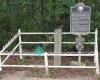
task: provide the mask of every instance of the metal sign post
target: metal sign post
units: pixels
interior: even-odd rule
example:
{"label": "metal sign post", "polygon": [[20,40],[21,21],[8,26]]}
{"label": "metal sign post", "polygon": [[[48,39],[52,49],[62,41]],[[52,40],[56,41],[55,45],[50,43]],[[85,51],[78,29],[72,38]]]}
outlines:
{"label": "metal sign post", "polygon": [[[84,41],[81,39],[83,39],[82,36],[84,33],[89,32],[90,32],[90,23],[91,11],[91,7],[90,6],[86,6],[82,3],[78,3],[76,6],[72,7],[71,6],[70,15],[70,32],[74,32],[74,34],[78,35],[76,42],[77,42],[76,47],[77,51],[78,49],[79,54],[81,54],[81,52],[84,47],[83,43],[84,45]],[[81,57],[80,55],[78,61],[81,62]]]}
{"label": "metal sign post", "polygon": [[[76,49],[77,49],[80,56],[82,50],[83,50],[84,46],[83,43],[84,45],[84,38],[80,35],[79,34],[77,38],[76,39],[76,43],[77,41],[76,45]],[[80,64],[81,62],[81,55],[80,57],[79,55],[78,61]]]}

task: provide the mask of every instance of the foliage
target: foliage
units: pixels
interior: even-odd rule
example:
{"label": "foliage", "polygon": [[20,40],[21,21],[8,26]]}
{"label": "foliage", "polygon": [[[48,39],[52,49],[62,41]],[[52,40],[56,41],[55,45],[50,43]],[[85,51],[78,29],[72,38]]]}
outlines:
{"label": "foliage", "polygon": [[[59,27],[59,26],[63,25],[63,31],[65,31],[69,32],[70,26],[70,22],[69,18],[70,12],[70,7],[75,5],[75,4],[79,2],[83,2],[87,5],[91,6],[92,8],[92,14],[91,19],[92,17],[91,24],[91,31],[94,31],[96,27],[97,28],[100,30],[100,23],[99,25],[100,19],[100,5],[100,0],[0,0],[0,33],[0,47],[1,49],[3,45],[16,33],[19,28],[23,31],[31,31],[35,32],[40,31],[54,31],[54,29]],[[32,38],[27,37],[27,40],[34,40],[32,39],[39,40],[37,39],[41,37],[39,37],[35,38],[31,37]],[[46,38],[46,41],[50,39],[46,36],[42,36],[41,39],[45,40]],[[99,40],[100,42],[100,38],[99,36]],[[64,38],[66,38],[65,36]],[[73,38],[72,39],[73,41]]]}

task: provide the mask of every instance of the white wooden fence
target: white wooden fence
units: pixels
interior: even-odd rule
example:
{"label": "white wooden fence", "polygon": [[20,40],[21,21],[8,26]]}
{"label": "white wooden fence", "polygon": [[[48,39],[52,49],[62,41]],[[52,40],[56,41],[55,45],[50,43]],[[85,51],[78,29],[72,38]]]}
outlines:
{"label": "white wooden fence", "polygon": [[[19,29],[17,34],[6,44],[0,52],[0,71],[2,71],[2,67],[34,67],[45,68],[46,70],[46,74],[48,74],[49,68],[92,68],[96,69],[96,74],[99,74],[99,62],[98,47],[98,31],[96,28],[95,32],[84,33],[84,35],[90,34],[94,34],[95,36],[95,41],[93,42],[86,42],[83,44],[90,44],[94,45],[94,51],[91,55],[91,53],[84,54],[86,53],[82,54],[76,54],[77,52],[75,53],[74,51],[74,54],[68,53],[70,54],[56,54],[54,53],[48,54],[48,52],[44,52],[46,53],[40,56],[44,56],[44,61],[45,65],[9,65],[5,64],[5,63],[11,55],[16,56],[20,56],[20,59],[23,59],[23,56],[38,56],[37,54],[29,53],[31,54],[23,53],[22,50],[22,45],[25,44],[54,44],[54,42],[23,42],[21,38],[22,35],[35,35],[33,34],[37,35],[40,34],[44,35],[46,34],[50,34],[54,35],[56,33],[52,32],[21,32],[20,29]],[[48,65],[48,56],[75,56],[79,57],[79,58],[81,62],[81,56],[93,56],[95,65],[93,66],[67,66],[69,65],[64,66],[60,65],[62,66]],[[5,51],[9,46],[10,45],[15,41],[13,40],[17,40],[15,39],[19,38],[19,42],[13,49],[10,53],[6,53]],[[62,44],[74,44],[77,42],[62,42]],[[66,32],[62,32],[62,35],[73,34],[75,33]],[[14,53],[14,52],[19,46],[19,53],[21,54]],[[4,56],[6,56],[2,61],[2,56],[6,55]]]}

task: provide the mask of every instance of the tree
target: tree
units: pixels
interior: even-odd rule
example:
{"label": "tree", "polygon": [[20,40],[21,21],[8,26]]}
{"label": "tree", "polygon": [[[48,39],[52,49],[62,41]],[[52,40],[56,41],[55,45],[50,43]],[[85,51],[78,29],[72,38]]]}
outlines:
{"label": "tree", "polygon": [[[100,29],[100,23],[99,25],[100,19],[100,8],[99,10],[100,4],[99,6],[100,2],[99,0],[67,0],[0,0],[0,33],[0,48],[3,45],[17,32],[18,28],[21,28],[22,31],[54,31],[55,28],[58,28],[58,26],[63,25],[63,31],[69,32],[70,30],[70,7],[73,6],[79,2],[83,2],[86,6],[87,5],[91,6],[92,10],[91,23],[91,31],[94,31],[96,27],[99,29]],[[40,38],[43,39],[48,39],[47,36],[44,36]],[[28,37],[27,40],[33,39]],[[100,35],[99,37],[99,42],[100,40]],[[38,36],[37,40],[39,38]]]}

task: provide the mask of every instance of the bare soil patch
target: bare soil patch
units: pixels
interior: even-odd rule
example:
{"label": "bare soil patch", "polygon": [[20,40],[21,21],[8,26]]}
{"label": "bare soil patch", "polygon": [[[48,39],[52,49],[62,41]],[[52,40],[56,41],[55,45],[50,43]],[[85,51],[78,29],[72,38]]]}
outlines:
{"label": "bare soil patch", "polygon": [[[3,68],[2,72],[0,74],[0,80],[98,80],[100,79],[96,79],[95,70],[91,69],[49,69],[49,73],[48,77],[45,73],[45,69],[37,68]],[[22,60],[19,59],[19,57],[13,57],[11,56],[6,63],[7,64],[44,64],[43,57],[34,57],[36,58],[31,57],[27,57]],[[69,58],[63,57],[62,61],[62,65],[68,64],[70,63],[68,62],[73,60],[73,58]],[[53,64],[53,58],[51,57],[49,57],[49,64]]]}

